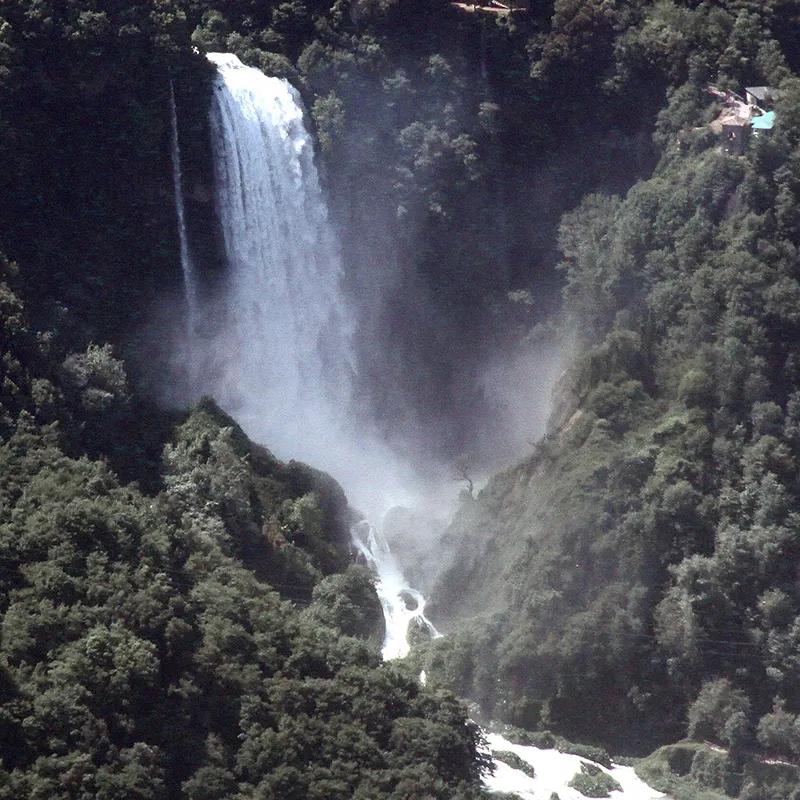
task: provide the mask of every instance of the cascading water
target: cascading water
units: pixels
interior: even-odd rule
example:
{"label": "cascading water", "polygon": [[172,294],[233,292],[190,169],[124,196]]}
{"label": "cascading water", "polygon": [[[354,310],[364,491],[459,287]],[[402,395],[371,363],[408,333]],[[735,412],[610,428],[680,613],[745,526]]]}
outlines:
{"label": "cascading water", "polygon": [[[367,476],[359,488],[380,482],[381,471],[392,458],[362,429],[357,436],[346,423],[353,376],[350,340],[354,330],[339,285],[341,269],[313,161],[313,149],[296,92],[288,84],[242,65],[233,55],[211,54],[219,72],[214,91],[212,122],[218,213],[223,232],[230,273],[215,302],[201,301],[189,255],[183,216],[179,154],[173,102],[173,166],[191,344],[187,352],[197,363],[188,371],[197,382],[195,391],[210,392],[234,414],[250,435],[273,446],[281,457],[301,457],[334,473],[351,493],[354,475]],[[425,598],[407,584],[381,532],[365,519],[352,528],[353,545],[378,575],[376,587],[385,616],[384,659],[399,658],[408,652],[407,632],[413,623],[434,637],[439,635],[424,613]],[[490,787],[536,800],[556,792],[564,799],[581,796],[566,783],[581,766],[579,757],[515,745],[494,735],[492,747],[513,751],[536,767],[536,780],[500,761]],[[617,768],[613,773],[631,800],[652,800],[663,796],[644,787],[629,768]],[[373,515],[391,505],[385,499],[372,508]],[[192,325],[193,310],[203,325]],[[355,491],[357,503],[369,496]]]}
{"label": "cascading water", "polygon": [[[301,459],[334,473],[358,504],[369,499],[362,489],[378,482],[392,457],[351,420],[351,395],[355,374],[351,347],[354,325],[340,286],[342,269],[315,166],[312,140],[305,128],[299,94],[285,81],[268,77],[228,54],[208,54],[217,69],[211,113],[212,148],[215,166],[216,204],[229,270],[216,299],[204,312],[203,334],[195,329],[189,357],[203,363],[190,365],[189,373],[198,377],[195,391],[213,394],[254,438],[270,445],[280,457]],[[439,635],[424,616],[424,598],[406,584],[381,534],[365,520],[353,528],[353,544],[378,574],[377,588],[386,620],[385,659],[407,653],[406,630],[415,617],[434,635]],[[386,500],[376,505],[384,512],[389,504]]]}
{"label": "cascading water", "polygon": [[185,214],[177,121],[177,115],[173,84],[170,80],[171,144],[171,156],[174,197],[179,236],[180,256],[184,286],[184,292],[187,308],[189,342],[191,343],[197,323],[198,301],[198,292],[196,275],[190,254],[187,231],[185,221]]}
{"label": "cascading water", "polygon": [[408,585],[391,552],[387,542],[378,529],[364,519],[352,529],[353,542],[368,563],[372,566],[379,577],[376,588],[384,613],[386,632],[382,650],[383,656],[387,660],[405,656],[409,651],[408,633],[411,625],[415,623],[422,626],[430,637],[437,638],[440,634],[424,614],[425,600],[421,593],[413,589]]}
{"label": "cascading water", "polygon": [[268,77],[228,54],[209,54],[218,69],[211,114],[217,209],[230,271],[215,313],[218,325],[212,344],[215,397],[233,411],[244,427],[268,431],[276,451],[313,462],[328,441],[336,437],[352,386],[352,362],[349,345],[352,326],[340,289],[341,267],[313,160],[313,145],[303,123],[303,112],[297,92],[284,80]]}

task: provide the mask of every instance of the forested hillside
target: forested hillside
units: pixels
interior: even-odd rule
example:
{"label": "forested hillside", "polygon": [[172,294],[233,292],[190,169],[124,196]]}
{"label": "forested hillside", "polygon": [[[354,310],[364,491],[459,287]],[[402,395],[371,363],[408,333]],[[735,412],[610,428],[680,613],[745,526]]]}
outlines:
{"label": "forested hillside", "polygon": [[[800,243],[800,8],[794,0],[532,2],[515,14],[463,9],[439,0],[9,1],[0,6],[0,187],[2,402],[0,421],[0,798],[479,798],[478,733],[451,692],[476,702],[485,717],[641,752],[687,734],[747,753],[762,751],[789,761],[800,756],[798,537],[800,386],[798,247]],[[418,647],[407,665],[380,662],[381,613],[370,575],[353,563],[347,530],[354,516],[334,479],[252,443],[210,397],[188,409],[163,409],[162,398],[176,396],[167,319],[181,307],[181,271],[172,168],[171,96],[175,98],[189,235],[207,295],[224,278],[207,119],[213,69],[202,54],[222,50],[294,83],[307,104],[360,335],[358,405],[407,458],[452,463],[456,476],[529,446],[534,453],[463,500],[437,554],[444,571],[431,587],[435,618],[449,635]],[[538,444],[510,441],[483,377],[493,363],[542,340],[561,342],[569,365],[558,383],[549,434]],[[726,152],[718,124],[725,93],[750,86],[774,87],[775,128],[738,153]],[[712,765],[704,755],[692,773],[751,800],[766,796],[735,759]],[[523,384],[519,407],[532,406],[541,388]]]}
{"label": "forested hillside", "polygon": [[[662,157],[653,175],[621,196],[593,193],[563,217],[559,231],[564,289],[564,328],[574,340],[575,356],[556,388],[551,431],[524,463],[492,479],[475,501],[467,499],[445,538],[458,552],[434,592],[438,613],[456,621],[473,616],[463,631],[434,644],[427,656],[451,686],[480,702],[485,713],[528,727],[553,726],[577,736],[642,748],[687,733],[736,748],[760,747],[788,759],[798,756],[797,695],[798,570],[798,335],[797,210],[798,80],[790,69],[797,52],[790,25],[778,25],[770,13],[786,13],[790,5],[737,4],[735,9],[658,4],[646,12],[643,26],[617,34],[614,53],[646,52],[672,85],[655,130]],[[751,85],[778,85],[773,135],[752,138],[744,155],[726,154],[711,124],[722,105],[706,88],[712,83],[737,91]]]}
{"label": "forested hillside", "polygon": [[423,689],[410,673],[381,661],[382,613],[369,572],[351,563],[348,528],[353,518],[340,487],[329,477],[299,463],[281,464],[265,449],[250,443],[235,423],[208,399],[163,426],[165,445],[157,465],[161,491],[146,494],[135,484],[123,485],[112,470],[113,448],[93,460],[106,432],[119,447],[130,448],[154,416],[134,411],[122,364],[103,346],[53,362],[50,338],[28,329],[24,307],[7,282],[16,278],[4,260],[2,347],[4,369],[0,493],[0,567],[2,627],[0,681],[0,796],[7,798],[281,798],[474,797],[483,758],[476,753],[477,729],[466,721],[464,709],[450,694]]}
{"label": "forested hillside", "polygon": [[[209,285],[219,273],[206,119],[211,67],[196,48],[215,30],[229,26],[231,41],[208,45],[245,49],[255,6],[224,4],[232,22],[201,4],[35,3],[6,3],[0,11],[0,149],[3,165],[0,239],[14,264],[2,258],[2,378],[0,540],[0,796],[11,798],[279,798],[478,797],[485,757],[477,752],[478,732],[457,700],[446,691],[424,689],[405,668],[381,662],[382,615],[370,573],[354,564],[348,529],[355,518],[335,480],[299,463],[281,464],[267,450],[248,441],[235,422],[207,398],[190,410],[165,411],[156,404],[156,371],[144,367],[168,347],[146,323],[176,302],[180,269],[170,153],[170,90],[177,100],[193,244]],[[283,72],[317,33],[313,22],[335,15],[331,9],[298,6],[262,7],[263,57]]]}

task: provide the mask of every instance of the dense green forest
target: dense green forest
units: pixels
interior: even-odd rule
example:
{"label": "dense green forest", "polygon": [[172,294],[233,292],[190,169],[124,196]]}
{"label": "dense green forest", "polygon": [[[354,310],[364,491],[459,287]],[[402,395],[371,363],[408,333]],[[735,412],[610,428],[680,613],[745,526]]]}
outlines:
{"label": "dense green forest", "polygon": [[[0,798],[480,798],[480,735],[456,696],[473,701],[476,715],[640,753],[687,735],[727,749],[691,751],[683,771],[709,786],[752,800],[791,795],[792,787],[763,789],[749,759],[765,753],[789,764],[800,756],[800,522],[798,518],[800,425],[800,4],[794,1],[536,0],[514,14],[459,8],[443,0],[146,0],[10,0],[0,7],[0,188],[2,404],[0,419]],[[406,665],[380,662],[381,615],[371,576],[353,562],[347,531],[354,514],[333,478],[253,444],[210,397],[184,411],[160,407],[171,344],[159,322],[178,301],[181,277],[170,158],[170,94],[176,96],[189,230],[208,293],[222,275],[206,114],[213,70],[202,52],[223,50],[297,85],[310,112],[350,291],[361,297],[361,397],[395,445],[421,438],[437,458],[480,462],[504,434],[491,428],[480,378],[493,358],[545,338],[563,342],[569,364],[557,385],[549,432],[525,460],[494,477],[478,495],[467,492],[441,543],[442,574],[427,589],[447,637],[418,645]],[[738,154],[726,153],[717,127],[722,92],[774,86],[775,129]]]}
{"label": "dense green forest", "polygon": [[412,673],[381,661],[382,613],[370,573],[350,563],[349,526],[353,517],[340,488],[329,476],[297,463],[284,464],[246,438],[236,424],[209,399],[163,422],[158,492],[122,483],[112,470],[114,447],[129,450],[155,418],[153,410],[136,409],[122,365],[105,345],[53,362],[51,339],[28,328],[23,303],[8,285],[19,277],[4,260],[2,347],[4,369],[0,493],[0,566],[2,626],[0,686],[0,796],[7,798],[276,798],[479,797],[478,778],[486,759],[475,750],[480,738],[461,705],[449,692],[422,689]]}
{"label": "dense green forest", "polygon": [[[527,727],[554,727],[576,737],[645,749],[686,734],[741,751],[758,749],[791,761],[800,753],[797,659],[798,605],[798,335],[797,210],[798,80],[792,71],[797,56],[792,4],[659,4],[645,11],[640,25],[616,29],[611,48],[618,76],[635,53],[667,80],[667,101],[657,117],[654,136],[661,157],[652,175],[623,194],[591,192],[561,219],[558,238],[565,281],[563,327],[572,338],[574,355],[558,386],[550,432],[523,463],[492,479],[475,501],[468,497],[446,536],[456,553],[433,593],[439,615],[450,618],[456,631],[424,654],[426,667],[491,715]],[[774,134],[752,139],[744,155],[727,155],[711,123],[722,108],[706,88],[712,84],[740,92],[749,85],[778,86]],[[738,797],[790,796],[742,780],[742,762],[732,757],[710,768],[698,759],[699,778]]]}

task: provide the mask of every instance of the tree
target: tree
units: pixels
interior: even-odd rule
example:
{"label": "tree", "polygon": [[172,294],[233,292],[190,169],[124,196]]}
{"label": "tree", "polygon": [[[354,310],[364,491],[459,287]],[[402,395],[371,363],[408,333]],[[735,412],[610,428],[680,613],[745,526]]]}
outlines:
{"label": "tree", "polygon": [[800,754],[800,726],[797,715],[785,711],[785,701],[781,698],[776,698],[771,712],[763,716],[758,722],[757,735],[758,742],[768,751],[786,757],[791,757]]}
{"label": "tree", "polygon": [[[688,721],[688,734],[690,738],[704,740],[721,741],[725,739],[726,726],[733,717],[741,713],[747,714],[750,709],[750,703],[744,692],[734,687],[728,678],[717,678],[703,683],[697,698],[689,710]],[[733,726],[739,724],[740,717],[736,716],[736,723],[732,722],[728,728],[728,734],[732,734]]]}

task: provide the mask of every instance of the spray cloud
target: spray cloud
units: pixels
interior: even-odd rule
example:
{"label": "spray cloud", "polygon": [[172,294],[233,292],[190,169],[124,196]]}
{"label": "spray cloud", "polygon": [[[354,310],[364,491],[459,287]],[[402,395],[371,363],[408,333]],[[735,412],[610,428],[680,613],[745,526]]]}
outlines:
{"label": "spray cloud", "polygon": [[[446,421],[454,397],[445,402],[443,414],[420,420],[409,400],[408,384],[386,394],[387,380],[374,374],[385,366],[393,377],[416,367],[427,346],[433,366],[441,366],[443,353],[435,345],[455,339],[454,319],[440,321],[420,281],[394,271],[386,285],[376,280],[368,293],[371,302],[380,289],[394,292],[386,313],[369,316],[357,296],[359,286],[346,281],[337,241],[329,221],[298,94],[289,84],[242,65],[233,55],[211,54],[219,72],[214,89],[211,124],[217,215],[223,235],[228,271],[209,298],[192,285],[189,307],[202,321],[190,326],[191,346],[183,349],[189,396],[210,393],[231,413],[251,437],[269,446],[281,458],[297,458],[332,473],[345,488],[352,503],[376,523],[390,506],[411,505],[418,496],[434,497],[439,511],[446,502],[431,489],[446,485],[451,498],[457,493],[453,478],[471,477],[443,459],[441,443],[449,438],[474,442],[476,453],[485,453],[502,440],[504,458],[529,420],[511,400],[518,375],[535,376],[543,385],[549,382],[548,371],[534,364],[529,354],[495,362],[485,374],[477,357],[466,370],[450,370],[449,393],[482,398],[495,425],[469,428],[468,414]],[[410,614],[423,620],[424,601],[406,586],[374,528],[354,537],[389,578],[383,588],[404,602],[386,614],[402,620]],[[411,346],[383,349],[388,340],[375,334],[374,324],[388,320],[397,326],[397,340]],[[449,380],[442,374],[426,389],[434,395],[424,407],[437,409],[435,396]],[[407,381],[419,393],[431,371],[421,369]],[[439,442],[428,434],[436,423],[446,430]],[[374,385],[384,387],[384,404],[376,403]],[[402,418],[392,437],[392,417]],[[485,465],[473,453],[475,471]]]}

